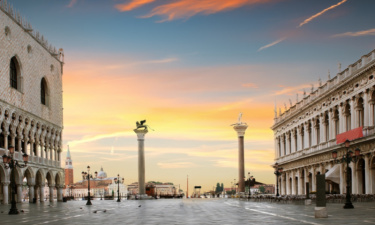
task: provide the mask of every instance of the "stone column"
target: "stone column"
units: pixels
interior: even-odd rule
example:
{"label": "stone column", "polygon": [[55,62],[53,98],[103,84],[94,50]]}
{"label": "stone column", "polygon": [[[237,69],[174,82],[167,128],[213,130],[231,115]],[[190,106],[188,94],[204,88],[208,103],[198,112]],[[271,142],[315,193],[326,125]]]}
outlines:
{"label": "stone column", "polygon": [[137,135],[138,139],[138,180],[139,190],[138,194],[142,196],[146,195],[145,190],[145,164],[144,147],[144,143],[145,135],[146,135],[148,131],[147,129],[143,130],[140,130],[134,129],[134,131]]}
{"label": "stone column", "polygon": [[58,202],[62,202],[63,200],[63,187],[61,184],[59,187],[58,185],[57,194],[57,198]]}
{"label": "stone column", "polygon": [[17,196],[16,194],[17,198],[16,196],[17,200],[17,203],[21,203],[22,201],[23,196],[22,193],[22,184],[17,184]]}
{"label": "stone column", "polygon": [[292,186],[291,191],[292,195],[296,195],[295,185],[296,187],[295,180],[295,173],[292,169],[291,174],[292,182]]}
{"label": "stone column", "polygon": [[9,133],[7,131],[3,131],[4,139],[4,149],[6,149],[7,151],[8,147],[8,137]]}
{"label": "stone column", "polygon": [[28,148],[27,150],[28,142],[28,138],[25,134],[24,139],[24,153],[28,154],[29,155],[31,154],[29,153],[28,152]]}
{"label": "stone column", "polygon": [[40,198],[40,202],[44,202],[44,198],[45,198],[44,194],[44,190],[45,184],[42,184],[39,188],[39,192],[40,192],[39,196]]}
{"label": "stone column", "polygon": [[342,194],[346,193],[346,165],[343,163],[341,163],[340,166],[340,194]]}
{"label": "stone column", "polygon": [[351,162],[349,166],[351,167],[352,176],[351,183],[352,181],[351,186],[352,194],[358,194],[357,191],[357,181],[358,183],[357,178],[356,163]]}
{"label": "stone column", "polygon": [[[17,142],[18,140],[18,144],[17,149],[14,150],[18,152],[21,153],[22,137],[23,139],[22,135],[17,135],[18,139]],[[20,155],[22,154],[18,154]]]}
{"label": "stone column", "polygon": [[312,186],[312,190],[310,191],[315,192],[316,190],[316,173],[315,168],[313,165],[311,170],[312,172],[311,171],[312,175],[312,180],[311,178]]}
{"label": "stone column", "polygon": [[304,177],[302,177],[302,174],[303,168],[300,168],[298,172],[299,173],[298,180],[298,193],[296,194],[301,195],[305,194],[304,193],[304,182],[303,184]]}
{"label": "stone column", "polygon": [[36,200],[35,203],[38,202],[38,193],[40,193],[40,186],[39,185],[35,185],[34,190],[34,196],[33,196],[35,199]]}
{"label": "stone column", "polygon": [[[246,124],[242,123],[237,123],[239,124],[234,125],[234,129],[237,133],[238,139],[238,145],[239,143],[238,150],[239,170],[238,179],[238,192],[245,192],[245,185],[244,181],[245,177],[244,160],[244,138],[245,132],[248,126]],[[284,146],[281,148],[284,149]]]}
{"label": "stone column", "polygon": [[3,190],[3,202],[1,203],[6,204],[10,203],[9,202],[8,198],[9,194],[8,192],[9,188],[9,186],[10,182],[8,181],[6,182],[2,182]]}
{"label": "stone column", "polygon": [[54,201],[54,188],[55,186],[54,185],[50,185],[49,188],[49,201],[52,202]]}
{"label": "stone column", "polygon": [[33,198],[35,197],[34,190],[34,186],[32,185],[28,185],[29,187],[29,203],[33,203]]}
{"label": "stone column", "polygon": [[291,194],[290,179],[290,172],[288,172],[290,171],[286,172],[285,180],[286,184],[286,195],[290,195]]}
{"label": "stone column", "polygon": [[365,155],[364,162],[365,160],[365,184],[362,185],[365,185],[365,190],[367,192],[362,194],[370,194],[371,192],[371,185],[370,178],[371,180],[370,172],[371,168],[370,163],[370,159],[369,155]]}

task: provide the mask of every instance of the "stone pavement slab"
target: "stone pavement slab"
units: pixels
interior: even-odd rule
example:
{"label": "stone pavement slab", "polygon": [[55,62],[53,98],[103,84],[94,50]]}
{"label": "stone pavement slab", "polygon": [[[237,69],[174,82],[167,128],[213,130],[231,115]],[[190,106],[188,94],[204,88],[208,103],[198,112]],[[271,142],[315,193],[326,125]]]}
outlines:
{"label": "stone pavement slab", "polygon": [[324,224],[375,224],[375,203],[354,203],[355,209],[342,209],[343,204],[327,204],[327,209],[329,217],[324,219],[316,219],[314,216],[314,205],[307,206],[303,205],[273,203],[263,202],[249,202],[236,199],[161,199],[155,200],[123,201],[119,203],[107,200],[94,200],[92,206],[86,206],[84,201],[70,201],[66,203],[56,202],[52,204],[48,203],[28,204],[29,203],[18,204],[18,209],[25,210],[18,215],[7,215],[10,205],[0,205],[0,224],[31,224],[35,225],[44,224],[57,224],[61,225],[68,224],[70,225],[75,224],[89,225],[102,224],[177,224],[219,224],[223,225],[240,224],[286,224],[290,225],[299,224],[313,224],[317,225]]}

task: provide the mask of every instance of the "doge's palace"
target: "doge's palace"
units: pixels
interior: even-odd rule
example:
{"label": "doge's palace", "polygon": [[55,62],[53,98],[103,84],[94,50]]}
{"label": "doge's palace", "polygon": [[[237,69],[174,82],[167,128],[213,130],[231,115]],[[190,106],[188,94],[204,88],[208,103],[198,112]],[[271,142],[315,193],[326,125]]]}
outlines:
{"label": "doge's palace", "polygon": [[332,151],[337,151],[340,158],[346,151],[345,146],[336,139],[338,135],[350,137],[351,133],[360,131],[360,136],[351,139],[350,151],[358,148],[362,151],[358,161],[350,164],[352,194],[375,194],[375,136],[374,132],[375,118],[375,49],[373,51],[365,55],[342,71],[340,67],[337,75],[331,79],[328,75],[328,81],[315,89],[312,88],[311,93],[303,96],[301,100],[282,113],[276,114],[272,128],[274,133],[275,155],[275,163],[284,170],[278,178],[281,195],[301,195],[306,193],[306,183],[308,183],[310,191],[316,191],[316,175],[326,173],[326,190],[332,193],[346,193],[346,164],[336,164],[332,156]]}
{"label": "doge's palace", "polygon": [[[31,25],[5,0],[0,0],[0,126],[0,156],[7,154],[9,145],[15,146],[15,159],[22,161],[22,154],[25,153],[29,155],[28,167],[21,169],[17,167],[15,174],[17,189],[17,202],[26,199],[40,201],[45,201],[45,188],[49,189],[49,201],[53,201],[55,195],[58,201],[62,201],[62,192],[64,181],[64,171],[61,167],[62,136],[63,122],[62,80],[64,55],[62,48],[58,51],[50,45],[43,35],[33,29]],[[0,163],[0,199],[3,204],[8,204],[10,200],[10,174],[9,169],[5,169],[3,163]],[[25,183],[27,187],[25,196],[21,193]]]}

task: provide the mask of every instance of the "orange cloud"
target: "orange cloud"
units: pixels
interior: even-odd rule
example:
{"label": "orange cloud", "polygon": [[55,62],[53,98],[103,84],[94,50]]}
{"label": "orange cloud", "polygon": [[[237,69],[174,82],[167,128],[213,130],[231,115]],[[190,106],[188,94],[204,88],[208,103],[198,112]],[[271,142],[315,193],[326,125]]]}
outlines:
{"label": "orange cloud", "polygon": [[249,5],[269,2],[275,0],[179,0],[173,2],[158,6],[151,11],[151,13],[143,17],[147,18],[155,16],[161,16],[166,18],[159,22],[170,21],[176,19],[186,19],[198,14],[202,14],[207,15],[212,14],[223,11],[231,10],[247,5]]}
{"label": "orange cloud", "polygon": [[242,84],[243,87],[254,88],[258,88],[258,86],[256,84],[252,83],[245,83],[247,84]]}
{"label": "orange cloud", "polygon": [[371,35],[375,35],[375,28],[373,29],[371,29],[362,31],[352,32],[348,32],[334,35],[331,37],[353,37],[362,36]]}
{"label": "orange cloud", "polygon": [[119,4],[116,5],[115,8],[122,12],[126,11],[130,11],[134,9],[138,8],[146,4],[148,4],[153,2],[156,0],[131,0],[129,3]]}
{"label": "orange cloud", "polygon": [[348,0],[342,0],[342,1],[325,9],[318,13],[312,16],[302,22],[302,24],[301,22],[297,28],[299,28],[306,24],[310,22],[314,19],[320,16],[326,12],[339,6],[347,1]]}

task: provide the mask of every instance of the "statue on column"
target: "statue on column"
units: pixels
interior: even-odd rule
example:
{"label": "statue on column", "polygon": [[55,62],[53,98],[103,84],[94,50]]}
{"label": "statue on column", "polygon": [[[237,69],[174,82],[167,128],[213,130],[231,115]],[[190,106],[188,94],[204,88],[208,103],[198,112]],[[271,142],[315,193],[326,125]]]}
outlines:
{"label": "statue on column", "polygon": [[145,124],[146,122],[146,120],[142,120],[138,122],[137,120],[136,125],[138,127],[134,130],[141,130],[143,127],[143,130],[148,131],[148,127],[149,128],[152,130],[154,130],[147,125]]}

